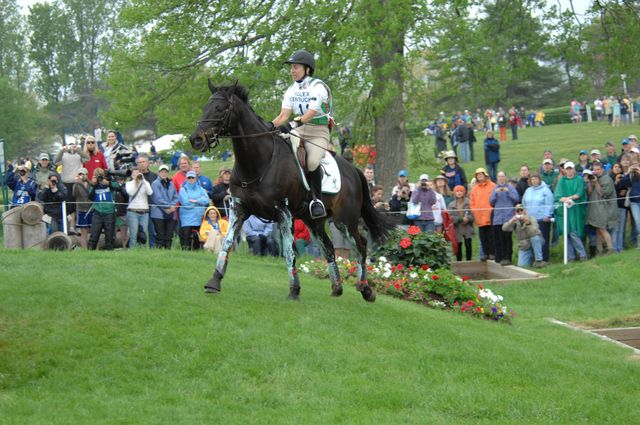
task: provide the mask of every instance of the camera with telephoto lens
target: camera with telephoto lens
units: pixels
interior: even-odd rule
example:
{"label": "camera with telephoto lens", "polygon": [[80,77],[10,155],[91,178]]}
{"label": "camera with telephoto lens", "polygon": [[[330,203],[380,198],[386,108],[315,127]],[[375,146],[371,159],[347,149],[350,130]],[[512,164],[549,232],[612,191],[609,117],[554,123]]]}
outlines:
{"label": "camera with telephoto lens", "polygon": [[106,170],[105,177],[105,178],[110,179],[113,177],[126,177],[124,178],[131,176],[132,171],[128,168],[123,168],[125,169],[113,170]]}

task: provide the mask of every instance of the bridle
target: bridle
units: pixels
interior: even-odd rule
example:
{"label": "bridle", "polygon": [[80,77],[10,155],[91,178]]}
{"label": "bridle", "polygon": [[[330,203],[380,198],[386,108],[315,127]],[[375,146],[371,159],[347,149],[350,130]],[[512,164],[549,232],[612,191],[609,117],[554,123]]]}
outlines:
{"label": "bridle", "polygon": [[[228,104],[227,108],[220,118],[202,119],[196,123],[200,128],[202,123],[212,123],[209,129],[202,131],[202,135],[206,143],[201,152],[218,146],[220,138],[229,138],[233,139],[252,138],[268,135],[275,136],[279,131],[277,130],[267,131],[246,135],[230,135],[230,123],[231,117],[234,107],[233,101],[225,96],[219,95],[212,95],[210,100],[220,99],[225,100]],[[261,182],[273,163],[275,158],[276,150],[275,141],[275,137],[272,137],[272,151],[270,159],[267,165],[257,177],[250,180],[241,180],[238,170],[234,167],[235,173],[231,174],[239,182],[241,187],[245,188],[254,183]],[[219,131],[214,131],[212,127],[218,127]]]}
{"label": "bridle", "polygon": [[[225,100],[229,105],[220,118],[203,119],[197,122],[197,127],[202,127],[201,123],[212,123],[212,126],[207,130],[202,132],[202,136],[204,136],[205,146],[200,150],[204,153],[207,150],[219,146],[219,138],[228,138],[232,139],[236,138],[253,138],[268,135],[274,135],[279,133],[278,129],[245,135],[230,135],[230,123],[231,117],[234,107],[232,100],[223,95],[212,95],[210,100],[220,99]],[[213,127],[219,125],[219,131],[213,131]]]}

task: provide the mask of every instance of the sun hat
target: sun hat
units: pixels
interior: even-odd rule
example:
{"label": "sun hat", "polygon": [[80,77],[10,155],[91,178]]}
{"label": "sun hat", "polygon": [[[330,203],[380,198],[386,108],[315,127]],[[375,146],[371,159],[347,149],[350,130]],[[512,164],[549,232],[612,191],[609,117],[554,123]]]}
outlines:
{"label": "sun hat", "polygon": [[488,177],[489,176],[485,168],[479,167],[481,168],[477,168],[474,173],[474,176],[478,174],[478,173],[482,173],[486,176]]}
{"label": "sun hat", "polygon": [[453,158],[457,159],[457,156],[454,151],[446,151],[444,155],[444,159]]}
{"label": "sun hat", "polygon": [[161,164],[163,165],[160,165],[159,170],[160,171],[169,171],[169,167],[165,164]]}
{"label": "sun hat", "polygon": [[573,168],[575,169],[575,164],[571,161],[566,161],[563,166],[564,169]]}
{"label": "sun hat", "polygon": [[398,177],[408,177],[408,171],[404,169],[403,169],[398,172]]}
{"label": "sun hat", "polygon": [[40,154],[38,159],[41,160],[50,160],[50,158],[48,154],[46,153],[42,153]]}
{"label": "sun hat", "polygon": [[433,179],[436,180],[441,179],[447,181],[448,183],[448,178],[446,176],[442,175],[438,175]]}
{"label": "sun hat", "polygon": [[561,158],[558,164],[560,165],[558,166],[562,166],[566,163],[570,161],[569,160],[565,158]]}
{"label": "sun hat", "polygon": [[633,139],[638,140],[637,136],[633,134],[630,135],[626,138],[630,139]]}
{"label": "sun hat", "polygon": [[421,174],[419,180],[427,180],[427,181],[429,180],[429,176],[426,174]]}

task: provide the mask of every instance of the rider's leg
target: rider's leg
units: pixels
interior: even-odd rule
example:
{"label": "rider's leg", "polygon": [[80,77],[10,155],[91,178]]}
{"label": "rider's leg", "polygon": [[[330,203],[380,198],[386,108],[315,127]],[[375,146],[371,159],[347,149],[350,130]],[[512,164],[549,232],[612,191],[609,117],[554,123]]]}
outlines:
{"label": "rider's leg", "polygon": [[305,145],[307,165],[307,177],[311,190],[312,199],[309,205],[310,213],[312,218],[317,218],[324,217],[326,213],[325,207],[321,200],[321,194],[322,170],[320,166],[320,162],[328,149],[329,145],[329,134],[327,126],[321,126],[305,125],[298,130],[299,134],[305,141]]}

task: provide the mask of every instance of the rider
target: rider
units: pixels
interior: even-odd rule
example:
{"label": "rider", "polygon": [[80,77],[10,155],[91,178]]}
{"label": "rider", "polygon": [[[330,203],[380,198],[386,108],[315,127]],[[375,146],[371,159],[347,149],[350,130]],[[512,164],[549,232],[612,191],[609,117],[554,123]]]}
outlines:
{"label": "rider", "polygon": [[[272,122],[275,127],[279,127],[280,131],[288,133],[295,129],[292,133],[303,139],[306,152],[307,179],[311,187],[312,200],[309,205],[310,214],[312,218],[318,218],[326,216],[326,211],[324,205],[320,199],[321,193],[322,170],[319,166],[321,160],[329,148],[330,143],[329,139],[330,127],[333,123],[330,115],[332,99],[329,87],[322,81],[313,77],[315,62],[313,55],[303,49],[293,53],[285,63],[290,65],[290,70],[293,83],[284,94],[281,112]],[[293,121],[287,122],[292,113],[297,114]]]}

